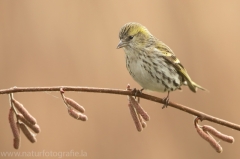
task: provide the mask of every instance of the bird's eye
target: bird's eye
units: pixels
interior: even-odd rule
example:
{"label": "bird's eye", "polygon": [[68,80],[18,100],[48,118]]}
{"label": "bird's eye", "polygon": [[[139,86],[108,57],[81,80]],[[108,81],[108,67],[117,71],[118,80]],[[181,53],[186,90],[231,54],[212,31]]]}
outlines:
{"label": "bird's eye", "polygon": [[128,38],[129,40],[133,39],[133,36],[129,36]]}

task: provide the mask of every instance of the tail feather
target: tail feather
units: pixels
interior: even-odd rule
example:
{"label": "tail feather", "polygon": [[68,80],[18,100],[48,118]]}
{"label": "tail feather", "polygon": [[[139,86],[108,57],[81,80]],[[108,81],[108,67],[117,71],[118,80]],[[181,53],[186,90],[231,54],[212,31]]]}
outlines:
{"label": "tail feather", "polygon": [[188,87],[189,87],[191,91],[196,92],[197,92],[197,89],[200,89],[204,91],[208,91],[208,90],[199,85],[192,81],[188,81]]}

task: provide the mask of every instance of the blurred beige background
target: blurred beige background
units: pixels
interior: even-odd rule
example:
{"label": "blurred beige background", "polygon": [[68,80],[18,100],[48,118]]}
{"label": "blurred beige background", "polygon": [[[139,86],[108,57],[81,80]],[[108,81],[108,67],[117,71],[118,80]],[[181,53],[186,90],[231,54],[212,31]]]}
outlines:
{"label": "blurred beige background", "polygon": [[[124,89],[129,82],[132,87],[141,88],[131,77],[125,67],[124,51],[115,49],[118,43],[118,30],[126,23],[132,21],[139,22],[147,27],[151,33],[170,46],[186,68],[193,79],[198,83],[208,89],[209,93],[199,91],[196,95],[185,87],[183,92],[177,92],[171,93],[171,100],[188,106],[212,115],[240,124],[239,111],[240,83],[240,65],[239,61],[240,55],[239,43],[240,39],[240,1],[234,1],[166,1],[162,0],[156,1],[104,1],[72,0],[67,1],[27,0],[16,1],[0,0],[0,89],[16,86],[59,86],[63,85],[78,86],[104,87]],[[69,92],[66,96],[73,98],[86,108],[86,113],[90,119],[86,122],[82,122],[75,120],[69,116],[58,92],[42,93],[21,93],[15,94],[15,98],[19,100],[37,119],[42,131],[37,137],[38,143],[32,144],[22,135],[21,149],[15,150],[12,146],[12,135],[7,118],[9,107],[7,95],[0,95],[1,110],[0,115],[0,152],[33,152],[37,153],[46,152],[45,156],[52,152],[58,153],[53,158],[60,158],[61,153],[73,151],[87,153],[87,158],[96,159],[120,159],[124,158],[151,159],[157,158],[176,159],[192,158],[197,159],[208,158],[227,159],[238,159],[240,155],[240,132],[205,121],[201,124],[209,124],[221,131],[235,137],[236,142],[232,144],[221,143],[223,150],[222,154],[216,153],[209,144],[199,137],[193,125],[193,116],[172,108],[161,109],[162,105],[141,99],[141,104],[150,115],[151,119],[148,123],[148,127],[140,133],[136,131],[127,106],[127,97],[117,95]],[[144,92],[164,98],[166,94],[150,92]],[[39,158],[47,157],[40,154]]]}

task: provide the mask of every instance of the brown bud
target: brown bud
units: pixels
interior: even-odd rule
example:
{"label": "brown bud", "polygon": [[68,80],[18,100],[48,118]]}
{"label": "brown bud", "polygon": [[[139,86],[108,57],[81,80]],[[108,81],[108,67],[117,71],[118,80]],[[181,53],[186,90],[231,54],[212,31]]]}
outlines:
{"label": "brown bud", "polygon": [[128,106],[133,120],[137,130],[140,132],[142,131],[142,125],[138,117],[138,115],[134,107],[130,102],[128,105]]}
{"label": "brown bud", "polygon": [[139,113],[138,116],[140,122],[142,126],[142,128],[148,127],[147,126],[146,121],[145,123],[141,115]]}
{"label": "brown bud", "polygon": [[71,106],[75,109],[82,113],[86,112],[85,111],[84,107],[79,104],[75,101],[74,100],[67,97],[65,97],[65,101]]}
{"label": "brown bud", "polygon": [[146,122],[142,121],[144,122],[141,123],[143,128],[146,128],[147,126]]}
{"label": "brown bud", "polygon": [[150,116],[148,115],[146,111],[144,111],[144,110],[136,100],[131,96],[129,96],[129,101],[135,108],[137,112],[137,113],[141,115],[145,121],[149,121],[150,120]]}
{"label": "brown bud", "polygon": [[87,116],[79,112],[78,112],[75,110],[71,108],[68,108],[68,111],[69,115],[78,120],[85,121],[89,120],[88,119]]}
{"label": "brown bud", "polygon": [[13,141],[13,146],[16,150],[17,149],[20,147],[20,139],[18,139],[14,138]]}
{"label": "brown bud", "polygon": [[13,109],[11,108],[10,107],[9,113],[9,117],[8,117],[10,125],[14,138],[20,140],[20,132],[18,127],[15,121],[14,117],[15,113]]}
{"label": "brown bud", "polygon": [[229,136],[225,134],[223,134],[211,126],[207,125],[203,125],[202,128],[203,130],[208,132],[218,138],[222,140],[223,141],[230,143],[233,143],[234,142],[234,138],[231,136]]}
{"label": "brown bud", "polygon": [[127,90],[131,90],[130,85],[129,83],[127,86]]}
{"label": "brown bud", "polygon": [[20,128],[24,134],[30,142],[35,143],[37,140],[35,136],[36,135],[32,133],[24,123],[19,123],[20,127]]}
{"label": "brown bud", "polygon": [[38,124],[34,124],[34,125],[27,121],[22,114],[18,114],[17,116],[18,120],[19,120],[25,124],[32,130],[36,133],[39,133],[40,132],[40,128]]}
{"label": "brown bud", "polygon": [[32,116],[22,104],[14,99],[12,99],[12,101],[16,109],[24,116],[27,121],[34,125],[35,124],[37,123],[36,119]]}
{"label": "brown bud", "polygon": [[205,140],[210,143],[211,146],[219,153],[221,153],[223,150],[221,146],[211,135],[204,131],[202,130],[204,129],[200,128],[197,124],[195,127],[199,135]]}

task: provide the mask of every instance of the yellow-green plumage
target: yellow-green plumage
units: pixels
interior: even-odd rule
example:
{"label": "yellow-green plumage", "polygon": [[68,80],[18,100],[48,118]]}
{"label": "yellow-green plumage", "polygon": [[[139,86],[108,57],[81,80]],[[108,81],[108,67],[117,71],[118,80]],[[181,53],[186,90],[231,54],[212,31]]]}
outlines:
{"label": "yellow-green plumage", "polygon": [[151,34],[147,29],[147,28],[138,23],[126,23],[121,29],[119,33],[120,42],[117,48],[123,48],[126,54],[126,65],[129,72],[134,79],[145,89],[162,92],[168,91],[173,91],[177,89],[181,89],[182,84],[187,84],[191,91],[196,92],[198,88],[202,90],[206,90],[204,88],[192,81],[186,70],[177,58],[173,52],[167,45],[160,41]]}

